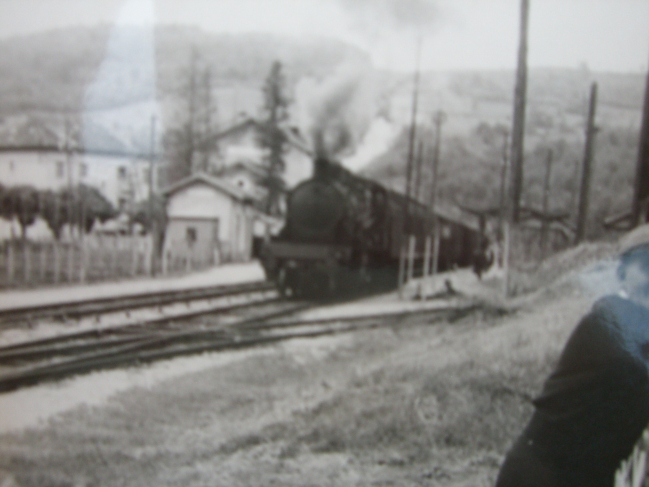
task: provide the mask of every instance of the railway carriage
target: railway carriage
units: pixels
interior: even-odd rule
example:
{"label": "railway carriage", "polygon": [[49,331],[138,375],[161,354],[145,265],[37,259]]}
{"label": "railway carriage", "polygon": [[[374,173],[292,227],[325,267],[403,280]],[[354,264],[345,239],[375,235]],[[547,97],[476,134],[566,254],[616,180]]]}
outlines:
{"label": "railway carriage", "polygon": [[[406,234],[416,236],[415,262],[422,268],[425,236],[431,234],[433,216],[427,207],[386,188],[376,182],[356,176],[338,164],[319,157],[315,162],[314,176],[295,187],[288,195],[286,224],[278,236],[266,244],[262,251],[262,260],[268,279],[276,283],[284,295],[332,296],[391,289],[397,285],[400,250]],[[479,246],[482,238],[479,228],[436,212],[441,230],[438,265],[439,270],[471,265],[475,249]]]}

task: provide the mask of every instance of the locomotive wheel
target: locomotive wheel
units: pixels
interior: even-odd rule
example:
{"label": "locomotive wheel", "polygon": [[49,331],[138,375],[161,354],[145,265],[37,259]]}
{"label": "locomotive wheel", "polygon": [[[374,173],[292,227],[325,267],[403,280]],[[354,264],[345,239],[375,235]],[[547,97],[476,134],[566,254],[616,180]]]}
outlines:
{"label": "locomotive wheel", "polygon": [[294,298],[302,295],[302,280],[300,277],[300,272],[298,269],[290,268],[286,266],[282,266],[278,274],[278,286],[282,296],[288,298]]}
{"label": "locomotive wheel", "polygon": [[285,267],[281,266],[278,272],[277,283],[281,296],[285,298],[292,296],[292,288],[288,287],[287,278],[287,271]]}

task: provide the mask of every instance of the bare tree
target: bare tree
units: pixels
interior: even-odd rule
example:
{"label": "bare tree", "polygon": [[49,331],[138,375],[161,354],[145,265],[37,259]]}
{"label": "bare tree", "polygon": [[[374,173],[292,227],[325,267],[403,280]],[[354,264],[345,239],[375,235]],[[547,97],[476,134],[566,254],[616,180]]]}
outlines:
{"label": "bare tree", "polygon": [[188,80],[182,94],[184,106],[181,117],[183,121],[179,126],[169,128],[163,136],[163,148],[169,162],[167,178],[169,182],[174,182],[197,172],[208,172],[210,156],[216,149],[214,138],[217,128],[214,123],[216,109],[216,105],[212,95],[212,80],[210,67],[201,62],[198,51],[194,48],[190,57],[190,63],[188,69]]}

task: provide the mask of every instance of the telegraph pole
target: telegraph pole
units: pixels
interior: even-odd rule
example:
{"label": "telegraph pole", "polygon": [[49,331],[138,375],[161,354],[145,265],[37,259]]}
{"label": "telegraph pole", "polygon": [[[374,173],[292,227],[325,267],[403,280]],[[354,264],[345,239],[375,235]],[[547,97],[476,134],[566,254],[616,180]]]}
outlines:
{"label": "telegraph pole", "polygon": [[633,203],[632,214],[632,226],[634,227],[642,223],[646,223],[649,217],[649,114],[649,70],[646,79],[642,120],[637,160]]}
{"label": "telegraph pole", "polygon": [[151,275],[155,275],[156,271],[157,254],[158,246],[158,240],[157,236],[158,232],[156,220],[154,216],[154,183],[155,161],[155,136],[156,116],[152,114],[151,121],[151,130],[149,170],[149,179],[148,183],[149,187],[149,196],[148,207],[150,222],[151,241],[152,245],[151,260]]}
{"label": "telegraph pole", "polygon": [[499,217],[498,228],[500,243],[502,246],[504,221],[506,217],[506,200],[507,178],[509,144],[509,132],[506,128],[502,133],[503,137],[502,162],[500,187],[499,204]]}
{"label": "telegraph pole", "polygon": [[417,44],[416,63],[416,68],[414,76],[413,98],[409,139],[406,173],[406,185],[405,189],[406,197],[406,204],[404,210],[405,215],[404,222],[404,234],[410,230],[408,222],[410,210],[410,200],[412,189],[412,177],[414,157],[416,132],[416,124],[418,105],[420,70],[421,46],[421,38],[418,38]]}
{"label": "telegraph pole", "polygon": [[419,201],[420,194],[421,188],[421,173],[424,154],[424,144],[420,137],[417,146],[417,151],[415,171],[414,182],[413,200]]}
{"label": "telegraph pole", "polygon": [[433,157],[433,165],[432,169],[433,177],[431,192],[431,199],[430,206],[433,217],[433,244],[432,267],[432,274],[435,275],[438,269],[439,245],[440,236],[439,233],[439,220],[436,213],[437,195],[438,171],[441,140],[441,128],[447,117],[445,112],[439,110],[434,115],[433,120],[436,130],[436,136]]}
{"label": "telegraph pole", "polygon": [[594,124],[595,115],[597,100],[597,83],[593,82],[591,85],[589,107],[586,131],[586,137],[582,170],[582,176],[579,200],[578,214],[575,239],[575,244],[579,244],[585,237],[587,223],[589,204],[589,198],[592,168],[592,157],[595,134],[597,130]]}
{"label": "telegraph pole", "polygon": [[524,136],[527,82],[527,40],[529,9],[529,0],[521,0],[519,48],[514,99],[514,106],[511,151],[511,184],[510,219],[512,223],[517,223],[520,216],[520,201],[522,192],[524,152]]}
{"label": "telegraph pole", "polygon": [[517,62],[517,67],[514,98],[514,104],[510,164],[511,169],[510,174],[511,179],[507,204],[507,217],[504,228],[503,262],[504,266],[504,295],[509,297],[509,280],[511,237],[511,226],[518,223],[520,215],[520,200],[522,192],[523,174],[525,114],[526,104],[527,72],[527,40],[529,9],[529,0],[521,0],[519,44]]}
{"label": "telegraph pole", "polygon": [[553,152],[551,148],[548,152],[546,160],[546,169],[543,194],[543,219],[541,225],[540,245],[541,255],[541,259],[544,259],[546,255],[547,240],[549,223],[548,217],[549,209],[549,201],[552,165],[553,159]]}
{"label": "telegraph pole", "polygon": [[72,176],[71,131],[70,121],[66,118],[66,140],[65,144],[66,162],[68,197],[67,211],[68,211],[67,219],[68,225],[68,229],[70,240],[67,255],[67,276],[68,282],[72,282],[73,278],[73,244],[74,240],[73,233],[73,214],[74,196]]}
{"label": "telegraph pole", "polygon": [[398,279],[399,292],[401,293],[404,282],[404,277],[408,278],[412,276],[411,266],[409,263],[408,276],[404,276],[405,272],[405,262],[406,252],[411,254],[414,253],[414,236],[410,236],[407,251],[405,244],[405,238],[410,230],[410,206],[411,184],[413,165],[414,146],[416,131],[416,124],[418,101],[420,70],[421,47],[422,41],[420,36],[417,41],[416,60],[416,67],[414,76],[413,99],[407,160],[406,175],[405,199],[403,211],[402,240],[400,244],[400,259]]}

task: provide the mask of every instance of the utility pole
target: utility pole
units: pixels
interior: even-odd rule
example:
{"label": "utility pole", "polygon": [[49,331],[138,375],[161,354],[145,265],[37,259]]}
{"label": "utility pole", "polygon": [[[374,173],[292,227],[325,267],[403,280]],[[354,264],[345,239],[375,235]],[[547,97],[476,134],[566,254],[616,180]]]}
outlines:
{"label": "utility pole", "polygon": [[417,145],[417,151],[415,171],[414,182],[413,200],[419,201],[420,194],[421,188],[421,173],[423,160],[424,148],[423,140],[420,138]]}
{"label": "utility pole", "polygon": [[503,140],[501,174],[499,203],[499,215],[498,230],[500,243],[502,246],[504,221],[506,217],[506,197],[508,160],[509,144],[509,131],[506,129],[502,131]]}
{"label": "utility pole", "polygon": [[188,123],[186,127],[187,146],[186,161],[188,169],[188,174],[184,174],[183,177],[191,175],[197,172],[196,162],[197,162],[196,152],[198,143],[196,139],[197,131],[197,108],[198,102],[197,98],[198,54],[196,47],[192,45],[190,61],[189,97],[188,104]]}
{"label": "utility pole", "polygon": [[529,9],[529,0],[521,0],[519,42],[515,88],[510,164],[511,168],[510,175],[511,180],[507,202],[507,216],[504,227],[503,261],[504,267],[504,296],[509,296],[510,291],[509,280],[511,237],[511,226],[518,223],[520,215],[520,200],[522,192],[523,177],[524,137],[527,79],[527,40]]}
{"label": "utility pole", "polygon": [[72,176],[71,137],[71,130],[70,121],[66,118],[65,128],[66,134],[65,146],[67,179],[68,195],[68,200],[67,209],[68,213],[67,217],[68,229],[70,240],[67,255],[67,276],[68,282],[72,282],[73,278],[73,240],[73,214],[74,196]]}
{"label": "utility pole", "polygon": [[642,120],[637,160],[633,203],[632,214],[632,226],[634,227],[642,223],[646,223],[649,217],[649,70],[646,79]]}
{"label": "utility pole", "polygon": [[416,67],[414,77],[413,98],[410,129],[407,159],[406,176],[406,185],[405,189],[406,199],[406,204],[404,210],[405,215],[404,222],[404,235],[410,230],[409,226],[410,206],[410,199],[412,191],[412,178],[415,140],[416,138],[416,124],[418,105],[419,84],[420,74],[421,38],[419,38],[417,42]]}
{"label": "utility pole", "polygon": [[579,200],[578,214],[575,239],[575,244],[579,244],[585,237],[587,223],[589,204],[589,197],[592,169],[591,165],[592,159],[594,140],[597,129],[594,124],[595,115],[597,100],[597,83],[593,82],[591,85],[589,107],[586,131],[586,137],[582,170],[582,176]]}
{"label": "utility pole", "polygon": [[203,96],[203,125],[204,125],[201,131],[201,171],[207,173],[209,169],[209,165],[211,149],[211,142],[213,134],[212,129],[212,114],[213,106],[211,92],[211,87],[212,81],[211,70],[208,65],[203,74],[202,84]]}
{"label": "utility pole", "polygon": [[158,243],[158,235],[157,222],[154,213],[154,184],[155,162],[155,138],[156,116],[152,114],[151,121],[151,130],[149,170],[149,179],[148,183],[149,187],[149,193],[148,208],[150,223],[150,228],[152,249],[151,253],[150,262],[151,275],[155,275],[156,270]]}
{"label": "utility pole", "polygon": [[435,127],[436,136],[435,141],[433,157],[433,165],[432,169],[433,177],[431,192],[430,208],[433,215],[433,244],[432,267],[432,274],[435,275],[438,269],[439,245],[440,236],[439,221],[436,210],[437,198],[438,169],[441,143],[441,129],[442,125],[446,120],[446,113],[440,110],[434,114],[433,120]]}
{"label": "utility pole", "polygon": [[[414,77],[413,98],[407,160],[406,175],[405,199],[403,211],[402,238],[400,245],[400,260],[398,278],[399,293],[401,294],[404,282],[406,252],[410,254],[414,253],[414,236],[410,235],[408,246],[406,251],[405,238],[410,231],[410,206],[411,186],[414,146],[416,131],[420,69],[421,48],[422,40],[420,36],[417,40],[416,59],[416,67]],[[406,277],[411,277],[411,266],[409,263],[408,276]],[[408,261],[412,261],[411,257]]]}
{"label": "utility pole", "polygon": [[541,225],[540,245],[541,259],[544,259],[546,255],[547,240],[549,223],[548,217],[549,209],[549,201],[551,177],[551,173],[553,158],[553,151],[549,149],[546,160],[546,168],[543,193],[543,219]]}
{"label": "utility pole", "polygon": [[523,177],[524,137],[527,79],[527,40],[529,9],[529,0],[521,0],[519,49],[514,98],[514,106],[511,151],[511,183],[510,194],[511,198],[510,219],[512,223],[517,223],[520,216],[520,202],[522,191]]}

